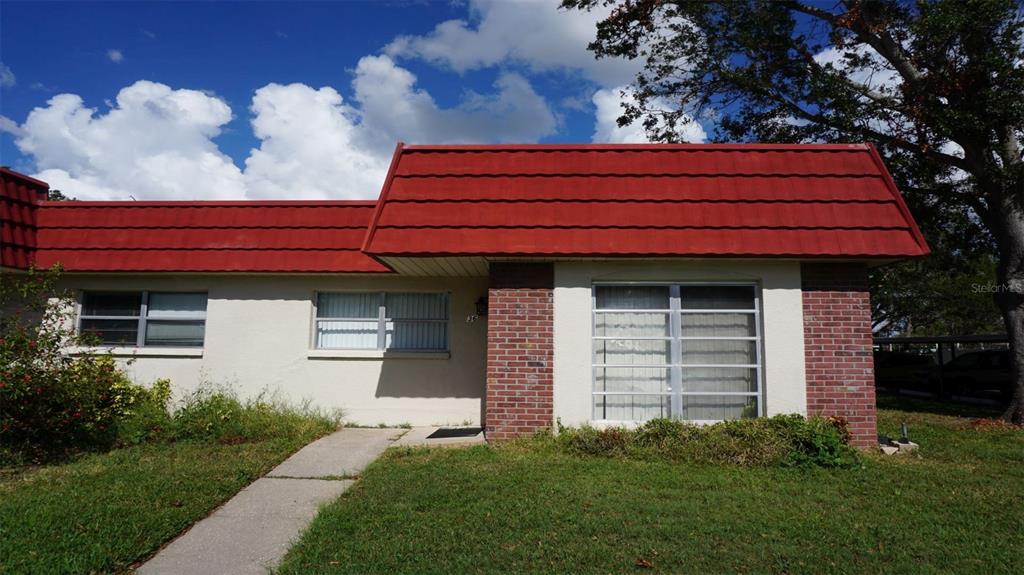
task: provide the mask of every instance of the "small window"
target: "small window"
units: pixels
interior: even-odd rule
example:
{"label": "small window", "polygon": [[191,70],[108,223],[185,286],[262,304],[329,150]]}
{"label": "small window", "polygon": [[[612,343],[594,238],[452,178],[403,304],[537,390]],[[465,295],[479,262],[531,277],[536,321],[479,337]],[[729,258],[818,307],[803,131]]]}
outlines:
{"label": "small window", "polygon": [[317,349],[366,349],[420,351],[446,351],[448,347],[448,295],[443,293],[384,293],[347,292],[343,293],[318,293],[314,344]]}
{"label": "small window", "polygon": [[79,325],[79,334],[89,336],[104,345],[177,347],[202,347],[204,342],[207,299],[207,293],[198,293],[145,292],[84,292]]}

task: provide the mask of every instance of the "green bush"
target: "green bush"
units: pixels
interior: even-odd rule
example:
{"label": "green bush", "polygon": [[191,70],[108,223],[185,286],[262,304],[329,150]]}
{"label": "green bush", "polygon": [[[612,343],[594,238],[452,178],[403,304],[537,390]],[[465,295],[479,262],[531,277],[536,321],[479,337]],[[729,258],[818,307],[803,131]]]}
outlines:
{"label": "green bush", "polygon": [[340,413],[329,413],[312,408],[307,404],[296,406],[263,395],[247,400],[240,400],[231,389],[204,386],[185,397],[174,411],[171,420],[169,438],[176,440],[198,440],[225,443],[237,443],[318,435],[332,431],[340,426]]}
{"label": "green bush", "polygon": [[205,387],[191,394],[172,409],[170,381],[160,379],[148,388],[132,383],[111,356],[84,352],[73,355],[66,352],[69,346],[94,344],[76,337],[73,328],[72,300],[56,289],[59,267],[48,271],[0,275],[0,365],[0,462],[8,465],[60,458],[77,452],[157,441],[195,440],[234,443],[282,438],[289,439],[322,434],[337,428],[340,418],[302,406],[292,406],[262,396],[248,401],[240,401],[230,390]]}
{"label": "green bush", "polygon": [[117,441],[119,445],[124,446],[171,439],[173,434],[173,428],[170,410],[171,384],[166,378],[155,381],[149,388],[137,385],[131,385],[118,389],[117,402],[121,416],[117,425]]}
{"label": "green bush", "polygon": [[669,419],[652,419],[636,429],[614,428],[596,429],[588,427],[561,430],[556,441],[566,451],[582,455],[713,463],[725,463],[749,466],[849,467],[858,463],[859,457],[855,449],[850,446],[844,420],[832,418],[805,418],[799,415],[781,415],[773,417],[735,420],[708,425],[697,425]]}
{"label": "green bush", "polygon": [[110,356],[84,353],[76,355],[66,353],[67,347],[80,343],[72,328],[71,300],[56,289],[59,267],[43,272],[32,270],[26,274],[3,274],[0,278],[0,307],[4,312],[0,319],[0,455],[6,461],[38,461],[83,450],[108,448],[116,441],[117,424],[124,412],[126,394],[136,393],[135,388]]}

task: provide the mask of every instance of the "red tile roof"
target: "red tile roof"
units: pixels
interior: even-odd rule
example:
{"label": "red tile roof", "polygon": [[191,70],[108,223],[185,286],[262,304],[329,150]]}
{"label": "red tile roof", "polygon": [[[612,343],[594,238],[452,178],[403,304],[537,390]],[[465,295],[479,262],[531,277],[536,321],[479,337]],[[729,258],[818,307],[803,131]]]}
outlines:
{"label": "red tile roof", "polygon": [[0,166],[0,268],[27,269],[31,263],[36,244],[36,220],[39,202],[47,197],[48,184]]}
{"label": "red tile roof", "polygon": [[0,168],[1,267],[21,269],[60,263],[70,272],[239,272],[378,273],[391,271],[376,256],[703,256],[891,259],[925,254],[929,250],[875,149],[865,145],[604,145],[398,146],[380,201],[46,202],[46,183]]}
{"label": "red tile roof", "polygon": [[387,267],[361,252],[360,246],[376,202],[330,201],[89,202],[70,201],[66,202],[44,202],[38,212],[38,245],[35,259],[38,267],[47,267],[59,261],[67,271],[210,272],[267,272],[351,273],[390,272]]}
{"label": "red tile roof", "polygon": [[399,146],[363,250],[376,256],[457,255],[516,256],[724,256],[879,258],[923,255],[929,250],[875,149],[867,145],[523,145],[501,146]]}

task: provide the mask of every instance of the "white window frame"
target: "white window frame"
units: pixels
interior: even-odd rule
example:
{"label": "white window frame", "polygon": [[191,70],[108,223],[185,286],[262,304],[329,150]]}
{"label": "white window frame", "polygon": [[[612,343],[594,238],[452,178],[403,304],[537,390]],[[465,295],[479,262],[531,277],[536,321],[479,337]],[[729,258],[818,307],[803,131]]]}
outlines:
{"label": "white window frame", "polygon": [[[437,291],[386,291],[366,290],[326,290],[313,292],[312,301],[312,317],[310,339],[310,350],[369,352],[391,352],[415,354],[426,354],[449,353],[452,327],[451,322],[451,292]],[[397,294],[419,294],[442,295],[444,299],[445,319],[434,319],[400,320],[398,321],[408,321],[441,323],[445,324],[444,349],[409,349],[386,346],[388,319],[386,309],[386,297],[388,293]],[[358,348],[324,347],[319,346],[317,337],[320,321],[377,321],[377,345],[372,348]],[[331,294],[376,294],[379,298],[377,318],[319,317],[318,305],[320,296]]]}
{"label": "white window frame", "polygon": [[[205,349],[205,330],[207,318],[207,311],[200,314],[171,318],[153,318],[154,321],[165,322],[189,322],[202,321],[204,327],[202,344],[197,346],[158,346],[145,344],[149,297],[151,293],[162,294],[201,294],[206,296],[208,305],[208,292],[189,290],[182,291],[160,290],[119,290],[91,289],[78,291],[76,331],[81,337],[82,333],[82,320],[137,320],[137,335],[135,345],[100,342],[97,347],[130,347],[156,349],[167,349],[177,347],[192,349]],[[84,315],[84,304],[86,296],[90,294],[141,294],[140,307],[138,315],[130,316]]]}
{"label": "white window frame", "polygon": [[[592,370],[591,403],[591,417],[593,421],[605,424],[637,424],[635,420],[611,420],[594,417],[593,398],[597,396],[632,395],[670,396],[670,417],[676,418],[676,414],[682,413],[682,397],[687,396],[736,396],[755,397],[757,401],[757,416],[762,417],[765,413],[764,401],[763,318],[761,285],[756,281],[682,281],[674,282],[652,281],[609,281],[592,283],[591,306],[591,362]],[[666,364],[617,364],[595,363],[594,358],[593,341],[621,339],[670,341],[670,361]],[[682,368],[700,368],[746,368],[755,370],[757,389],[752,392],[682,392]],[[682,348],[679,343],[684,340],[712,340],[755,341],[755,364],[682,364]],[[609,392],[596,390],[600,370],[609,367],[669,369],[668,393],[642,392]],[[681,316],[685,313],[738,313],[754,315],[754,336],[735,336],[721,337],[699,336],[682,336]],[[597,336],[597,316],[601,313],[668,313],[670,332],[668,336]],[[731,286],[752,287],[754,292],[754,309],[682,309],[680,295],[682,287],[726,287]],[[597,309],[597,287],[622,287],[641,286],[665,287],[669,288],[669,309]],[[720,420],[683,420],[693,423],[715,423]]]}

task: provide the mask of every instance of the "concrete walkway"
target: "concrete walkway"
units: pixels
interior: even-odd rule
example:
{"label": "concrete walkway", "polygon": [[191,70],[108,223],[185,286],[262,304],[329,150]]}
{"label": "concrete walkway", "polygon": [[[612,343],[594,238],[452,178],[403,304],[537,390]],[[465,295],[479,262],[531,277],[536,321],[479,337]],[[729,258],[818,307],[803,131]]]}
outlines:
{"label": "concrete walkway", "polygon": [[299,534],[316,515],[320,506],[340,495],[354,483],[354,477],[406,431],[398,429],[346,428],[306,446],[263,477],[248,486],[208,517],[202,520],[140,567],[136,572],[142,575],[189,574],[222,575],[264,574],[279,562]]}

